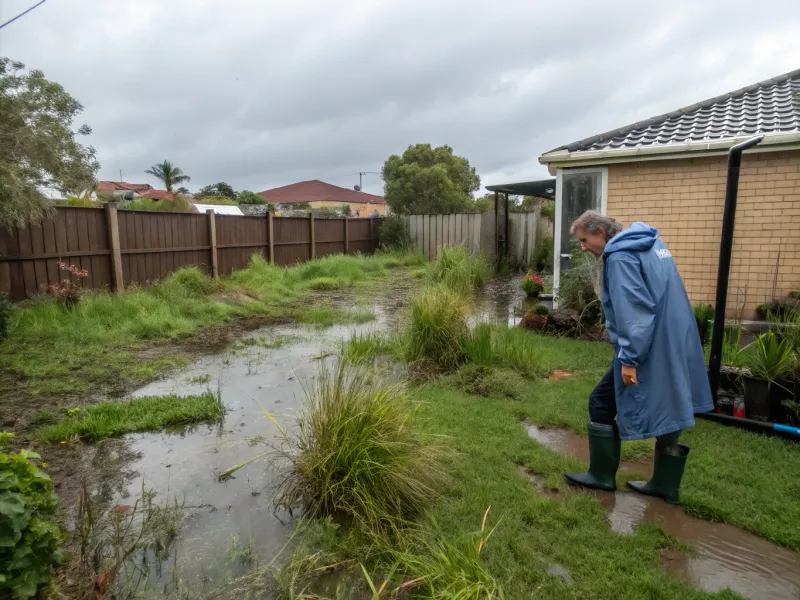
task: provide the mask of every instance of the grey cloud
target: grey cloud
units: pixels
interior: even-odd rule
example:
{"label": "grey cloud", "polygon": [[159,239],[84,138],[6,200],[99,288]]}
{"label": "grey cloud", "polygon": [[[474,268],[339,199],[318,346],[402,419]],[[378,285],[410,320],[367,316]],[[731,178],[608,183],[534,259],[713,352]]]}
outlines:
{"label": "grey cloud", "polygon": [[[119,1],[73,0],[48,3],[0,33],[0,52],[44,71],[83,103],[106,178],[145,179],[143,171],[153,163],[168,157],[192,176],[192,187],[229,179],[236,187],[257,190],[314,177],[347,186],[357,182],[357,171],[379,171],[385,158],[416,142],[448,143],[478,168],[484,183],[546,175],[535,158],[552,147],[687,104],[800,66],[800,52],[792,41],[800,38],[800,20],[791,0],[759,2],[760,15],[778,15],[780,19],[753,19],[750,3],[674,1],[670,3],[566,1],[557,3],[505,0],[470,2],[452,0],[296,2],[158,0]],[[27,7],[27,0],[2,0],[0,18]],[[368,175],[365,190],[381,193],[380,178]]]}

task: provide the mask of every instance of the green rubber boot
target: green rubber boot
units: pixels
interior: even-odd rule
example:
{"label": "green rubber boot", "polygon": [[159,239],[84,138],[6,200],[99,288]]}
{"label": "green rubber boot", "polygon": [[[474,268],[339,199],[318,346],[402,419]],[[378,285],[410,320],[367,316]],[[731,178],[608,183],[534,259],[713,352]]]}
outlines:
{"label": "green rubber boot", "polygon": [[659,497],[672,504],[677,504],[679,500],[679,489],[689,451],[689,447],[683,445],[669,446],[663,446],[657,443],[655,450],[653,475],[648,482],[636,481],[629,481],[628,486],[635,491],[644,494]]}
{"label": "green rubber boot", "polygon": [[572,484],[593,489],[612,491],[616,490],[616,481],[615,477],[620,461],[620,450],[621,442],[616,426],[589,422],[588,433],[590,452],[590,465],[588,471],[584,473],[565,473],[566,480]]}

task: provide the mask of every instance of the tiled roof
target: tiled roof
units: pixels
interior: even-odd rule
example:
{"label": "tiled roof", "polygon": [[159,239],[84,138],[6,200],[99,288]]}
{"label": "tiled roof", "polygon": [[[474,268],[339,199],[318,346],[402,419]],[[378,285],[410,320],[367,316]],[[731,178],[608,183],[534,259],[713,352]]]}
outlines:
{"label": "tiled roof", "polygon": [[153,188],[148,184],[137,184],[124,182],[102,181],[98,181],[96,187],[96,192],[130,191],[139,192],[150,190]]}
{"label": "tiled roof", "polygon": [[164,190],[149,189],[140,194],[139,197],[144,198],[148,198],[156,200],[160,200],[165,199],[173,200],[175,197],[175,193]]}
{"label": "tiled roof", "polygon": [[556,148],[550,152],[565,150],[574,152],[631,148],[710,141],[760,134],[791,133],[800,133],[800,69],[658,116]]}
{"label": "tiled roof", "polygon": [[336,186],[317,180],[312,180],[297,183],[264,191],[258,194],[272,204],[289,204],[305,202],[321,201],[340,202],[344,204],[386,204],[383,197]]}

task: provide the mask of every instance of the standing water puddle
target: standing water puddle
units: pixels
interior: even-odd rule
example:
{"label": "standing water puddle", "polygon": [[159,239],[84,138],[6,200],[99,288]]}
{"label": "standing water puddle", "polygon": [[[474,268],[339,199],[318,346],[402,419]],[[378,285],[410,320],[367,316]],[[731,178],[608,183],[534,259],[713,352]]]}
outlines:
{"label": "standing water puddle", "polygon": [[[608,512],[608,518],[611,529],[620,534],[632,534],[640,522],[655,522],[671,535],[692,544],[697,551],[697,557],[689,558],[679,553],[672,552],[662,555],[662,563],[669,572],[704,590],[714,592],[729,588],[745,597],[753,599],[796,600],[800,597],[800,553],[777,546],[764,539],[729,524],[708,522],[688,515],[678,506],[670,505],[661,500],[633,493],[609,492],[583,490],[599,499]],[[542,445],[557,451],[571,454],[588,463],[589,454],[588,441],[567,430],[554,428],[541,428],[525,423],[529,436]],[[622,462],[620,469],[645,473],[652,469],[651,463]],[[556,499],[564,495],[550,492]]]}
{"label": "standing water puddle", "polygon": [[271,502],[275,473],[267,457],[243,467],[222,483],[216,475],[266,450],[264,444],[250,445],[247,441],[257,437],[279,443],[281,434],[262,409],[270,413],[284,429],[291,428],[303,399],[303,384],[311,384],[323,362],[335,369],[335,352],[340,341],[358,333],[387,328],[395,316],[392,310],[373,305],[378,320],[362,325],[338,326],[324,330],[295,326],[272,327],[255,331],[221,354],[205,356],[176,376],[151,383],[131,394],[135,397],[170,394],[185,395],[218,389],[227,411],[223,424],[193,427],[179,432],[131,434],[120,440],[109,440],[87,447],[86,466],[97,460],[117,461],[124,455],[125,483],[105,481],[94,491],[95,497],[117,504],[132,505],[144,486],[156,492],[161,502],[183,504],[188,517],[181,530],[176,553],[149,574],[149,582],[169,590],[174,570],[184,583],[213,582],[242,569],[231,558],[252,547],[263,557],[270,557],[286,543],[291,515],[272,511]]}

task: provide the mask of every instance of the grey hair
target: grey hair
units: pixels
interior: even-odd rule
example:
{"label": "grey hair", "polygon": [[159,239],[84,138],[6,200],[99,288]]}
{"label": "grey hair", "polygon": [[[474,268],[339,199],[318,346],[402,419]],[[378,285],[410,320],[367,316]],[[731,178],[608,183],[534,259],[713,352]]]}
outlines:
{"label": "grey hair", "polygon": [[570,232],[573,236],[578,229],[583,229],[590,233],[594,233],[601,230],[605,233],[607,241],[611,239],[623,230],[623,225],[611,217],[602,214],[593,210],[589,210],[580,215],[572,224],[570,228]]}

